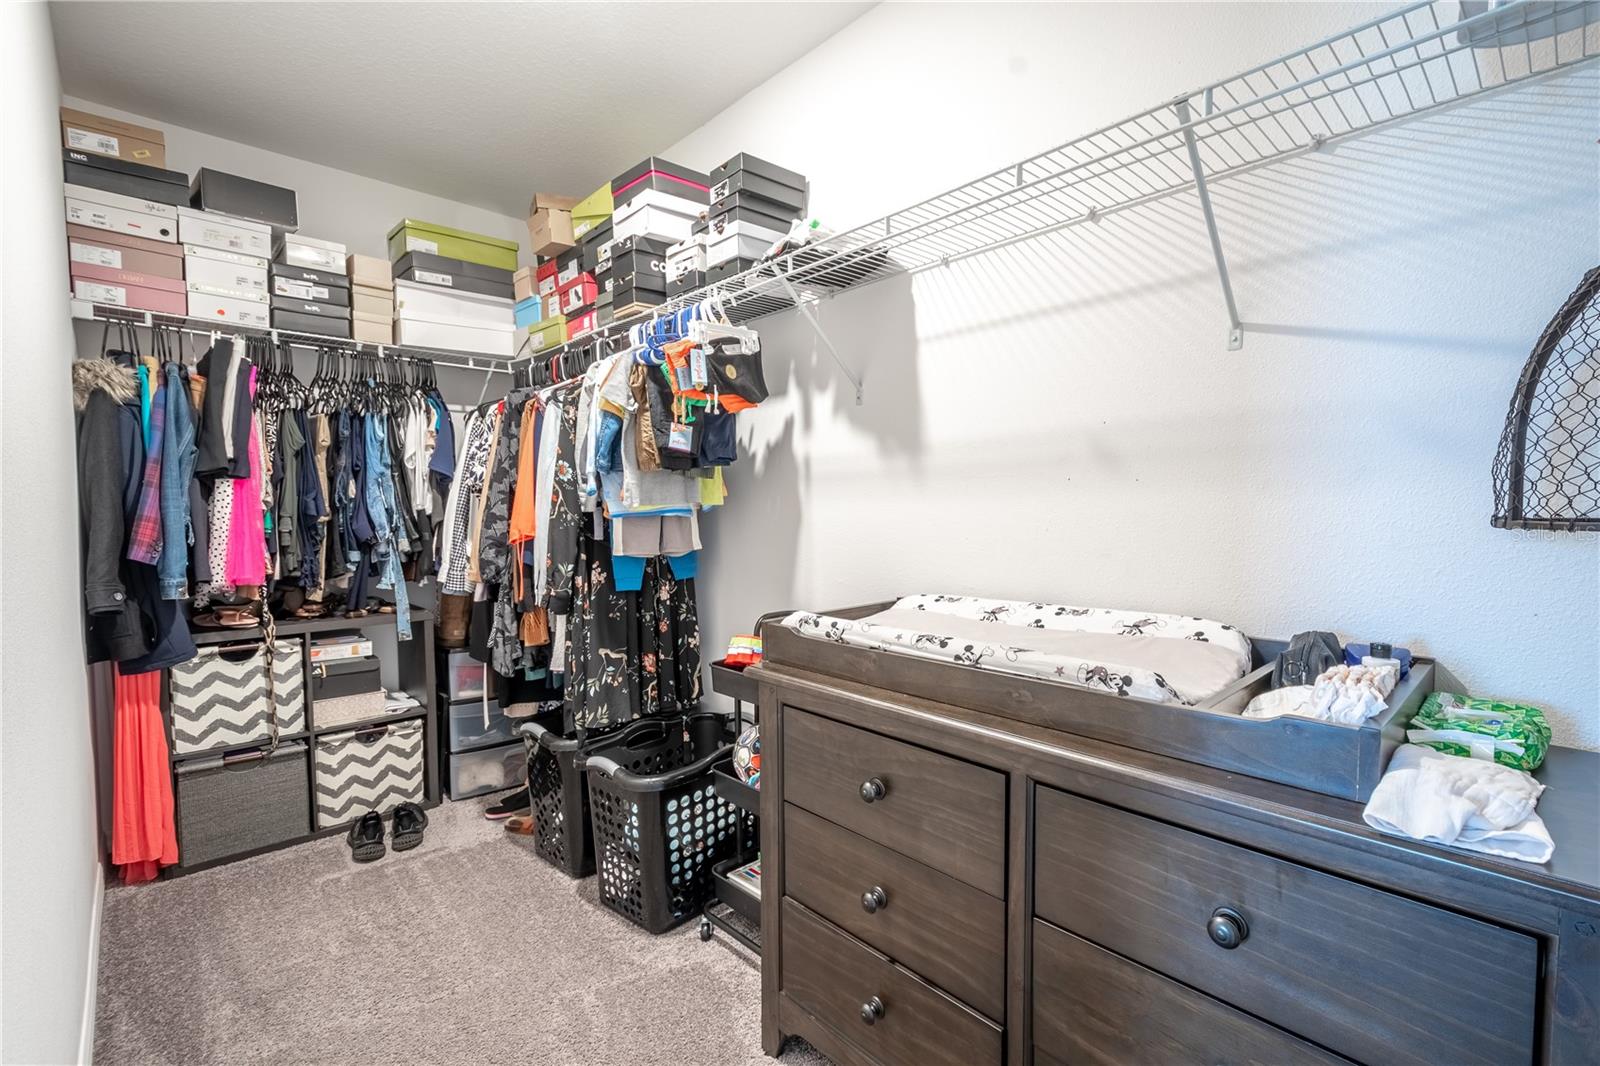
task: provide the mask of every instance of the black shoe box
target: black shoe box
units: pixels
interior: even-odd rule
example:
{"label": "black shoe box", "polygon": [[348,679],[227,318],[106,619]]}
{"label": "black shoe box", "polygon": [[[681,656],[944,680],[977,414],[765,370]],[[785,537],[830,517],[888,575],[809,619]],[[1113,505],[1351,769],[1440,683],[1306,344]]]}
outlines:
{"label": "black shoe box", "polygon": [[710,176],[658,157],[649,157],[612,180],[614,209],[644,191],[655,190],[700,203],[709,203],[708,187],[713,183]]}
{"label": "black shoe box", "polygon": [[758,261],[753,259],[734,258],[708,268],[706,272],[706,280],[707,284],[719,282],[756,266]]}
{"label": "black shoe box", "polygon": [[341,318],[310,314],[274,307],[271,312],[272,328],[301,333],[346,339],[352,337],[352,323],[348,315]]}
{"label": "black shoe box", "polygon": [[351,281],[350,276],[276,261],[272,261],[269,265],[270,276],[274,278],[283,278],[333,289],[343,289],[347,294],[345,298],[348,304]]}
{"label": "black shoe box", "polygon": [[64,179],[66,183],[100,190],[172,206],[187,206],[189,199],[189,178],[183,173],[68,148],[63,150]]}
{"label": "black shoe box", "polygon": [[341,305],[330,302],[312,301],[275,293],[270,296],[271,306],[274,312],[291,312],[297,315],[312,316],[327,319],[349,319],[350,311],[348,305]]}
{"label": "black shoe box", "polygon": [[293,232],[298,229],[297,198],[293,190],[207,168],[201,168],[195,177],[190,189],[190,206],[256,221],[272,226],[276,230]]}
{"label": "black shoe box", "polygon": [[667,294],[670,298],[690,293],[704,286],[708,283],[706,272],[695,270],[684,273],[676,278],[669,278],[667,282]]}
{"label": "black shoe box", "polygon": [[709,183],[714,185],[731,177],[735,172],[744,171],[777,183],[802,191],[807,188],[807,179],[802,175],[747,153],[740,153],[712,170]]}
{"label": "black shoe box", "polygon": [[607,219],[604,223],[592,230],[581,239],[578,249],[580,256],[581,272],[594,273],[602,258],[601,249],[611,244],[614,227],[611,220]]}
{"label": "black shoe box", "polygon": [[[789,211],[803,214],[807,200],[807,194],[805,190],[780,183],[746,170],[738,170],[714,184],[712,188],[712,214],[718,214],[729,207],[722,202],[735,195],[755,197],[781,206]],[[781,215],[785,212],[759,208],[771,214]]]}

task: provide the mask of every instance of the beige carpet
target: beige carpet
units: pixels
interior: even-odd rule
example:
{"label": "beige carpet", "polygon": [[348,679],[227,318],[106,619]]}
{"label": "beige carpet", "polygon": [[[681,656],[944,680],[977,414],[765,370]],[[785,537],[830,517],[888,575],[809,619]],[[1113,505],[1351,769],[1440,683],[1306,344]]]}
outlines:
{"label": "beige carpet", "polygon": [[[107,891],[103,918],[95,1060],[97,1064],[390,1063],[661,1066],[764,1064],[759,1037],[759,961],[721,934],[709,944],[698,940],[695,921],[655,938],[595,904],[594,878],[571,882],[535,855],[527,838],[512,837],[480,816],[491,797],[437,808],[422,847],[363,866],[352,863],[343,838],[327,839],[169,881]],[[781,1062],[795,1066],[827,1063],[810,1048],[792,1041]]]}

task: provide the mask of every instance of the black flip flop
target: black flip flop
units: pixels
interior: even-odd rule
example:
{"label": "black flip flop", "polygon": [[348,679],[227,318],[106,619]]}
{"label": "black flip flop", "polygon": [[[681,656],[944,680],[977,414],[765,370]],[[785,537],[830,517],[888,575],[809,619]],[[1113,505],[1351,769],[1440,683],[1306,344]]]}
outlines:
{"label": "black flip flop", "polygon": [[355,862],[362,863],[371,862],[383,857],[386,852],[382,814],[376,811],[369,811],[351,826],[347,838]]}
{"label": "black flip flop", "polygon": [[425,828],[429,822],[426,814],[416,803],[406,802],[397,806],[393,812],[391,837],[393,849],[397,852],[411,850],[422,843]]}

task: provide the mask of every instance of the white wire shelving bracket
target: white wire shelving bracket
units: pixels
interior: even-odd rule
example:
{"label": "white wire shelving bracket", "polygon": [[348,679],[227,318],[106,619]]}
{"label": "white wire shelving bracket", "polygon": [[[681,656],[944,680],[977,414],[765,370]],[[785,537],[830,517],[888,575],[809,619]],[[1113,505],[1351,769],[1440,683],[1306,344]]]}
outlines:
{"label": "white wire shelving bracket", "polygon": [[[1417,2],[905,208],[680,297],[655,310],[664,315],[712,296],[734,321],[746,321],[799,306],[843,369],[845,364],[807,306],[838,291],[955,262],[1194,190],[1208,234],[1226,306],[1228,349],[1241,347],[1244,334],[1208,189],[1213,184],[1339,141],[1600,58],[1600,1],[1516,0],[1490,8],[1483,0]],[[860,379],[846,370],[858,393]]]}

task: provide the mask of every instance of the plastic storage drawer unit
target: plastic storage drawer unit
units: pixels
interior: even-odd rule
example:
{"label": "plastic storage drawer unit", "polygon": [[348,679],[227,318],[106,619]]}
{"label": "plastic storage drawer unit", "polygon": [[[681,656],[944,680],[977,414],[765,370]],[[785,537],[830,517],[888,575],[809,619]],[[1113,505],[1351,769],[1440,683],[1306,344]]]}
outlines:
{"label": "plastic storage drawer unit", "polygon": [[504,715],[498,703],[492,699],[485,702],[480,698],[464,702],[447,704],[441,707],[440,711],[445,720],[441,732],[447,739],[447,749],[451,752],[462,752],[506,743],[517,739],[516,723]]}
{"label": "plastic storage drawer unit", "polygon": [[452,754],[448,758],[447,772],[445,776],[448,794],[452,799],[457,800],[522,785],[526,780],[526,753],[521,741],[494,747]]}

